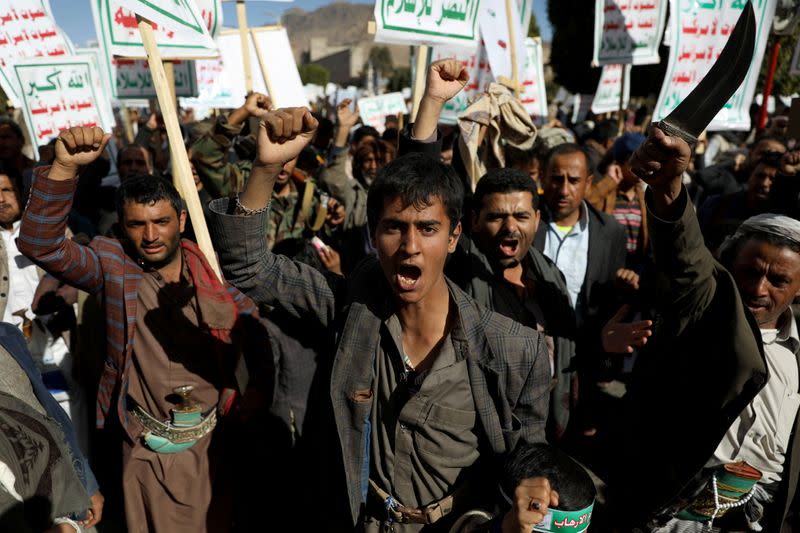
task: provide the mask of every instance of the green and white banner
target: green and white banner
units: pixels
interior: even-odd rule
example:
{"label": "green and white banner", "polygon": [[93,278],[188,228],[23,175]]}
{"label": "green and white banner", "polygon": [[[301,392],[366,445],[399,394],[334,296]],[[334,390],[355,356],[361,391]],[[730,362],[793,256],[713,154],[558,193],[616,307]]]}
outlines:
{"label": "green and white banner", "polygon": [[[423,44],[444,44],[470,46],[479,39],[478,14],[481,0],[376,0],[374,12],[377,30],[374,40],[381,42],[416,45]],[[503,0],[483,0],[490,2]]]}

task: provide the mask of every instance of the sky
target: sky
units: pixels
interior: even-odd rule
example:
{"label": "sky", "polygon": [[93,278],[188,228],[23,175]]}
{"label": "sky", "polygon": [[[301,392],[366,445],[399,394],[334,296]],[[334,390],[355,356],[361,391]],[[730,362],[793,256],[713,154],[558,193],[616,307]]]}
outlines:
{"label": "sky", "polygon": [[[96,40],[96,33],[91,13],[90,0],[50,0],[51,7],[58,24],[69,36],[77,47],[84,47],[88,41]],[[282,12],[287,9],[297,7],[310,12],[321,6],[329,4],[333,0],[296,0],[292,2],[260,1],[246,1],[248,22],[251,26],[277,23]],[[534,0],[534,10],[544,40],[550,40],[552,31],[546,17],[546,0]],[[236,11],[235,2],[223,1],[223,21],[226,26],[236,26]],[[375,0],[351,0],[352,3],[363,3],[372,4]],[[493,2],[504,0],[482,0]]]}

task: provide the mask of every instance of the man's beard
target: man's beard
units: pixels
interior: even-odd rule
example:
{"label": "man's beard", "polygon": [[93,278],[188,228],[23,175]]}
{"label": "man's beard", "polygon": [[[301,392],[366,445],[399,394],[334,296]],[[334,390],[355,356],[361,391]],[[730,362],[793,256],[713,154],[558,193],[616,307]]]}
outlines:
{"label": "man's beard", "polygon": [[158,270],[166,266],[172,262],[175,258],[177,254],[180,250],[180,243],[178,242],[169,252],[165,257],[165,258],[157,261],[153,261],[146,259],[140,253],[140,262],[145,266],[149,268],[154,270]]}

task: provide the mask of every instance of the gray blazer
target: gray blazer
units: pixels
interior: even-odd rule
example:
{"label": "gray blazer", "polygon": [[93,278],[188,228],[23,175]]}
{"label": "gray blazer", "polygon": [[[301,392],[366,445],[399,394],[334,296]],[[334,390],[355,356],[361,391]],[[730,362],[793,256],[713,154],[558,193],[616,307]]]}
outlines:
{"label": "gray blazer", "polygon": [[[376,259],[368,258],[347,280],[333,275],[325,275],[308,266],[271,253],[267,250],[263,230],[267,212],[248,217],[225,214],[233,211],[228,198],[212,201],[210,227],[226,278],[256,302],[277,306],[295,317],[314,321],[324,328],[337,333],[331,347],[335,357],[331,371],[330,394],[342,458],[352,521],[356,524],[366,497],[370,461],[366,452],[370,430],[368,422],[373,399],[373,362],[380,340],[379,326],[387,311],[391,293]],[[460,318],[452,333],[454,344],[466,359],[483,445],[482,453],[499,460],[520,442],[544,442],[550,383],[548,356],[543,337],[534,331],[478,305],[454,284],[447,281]]]}

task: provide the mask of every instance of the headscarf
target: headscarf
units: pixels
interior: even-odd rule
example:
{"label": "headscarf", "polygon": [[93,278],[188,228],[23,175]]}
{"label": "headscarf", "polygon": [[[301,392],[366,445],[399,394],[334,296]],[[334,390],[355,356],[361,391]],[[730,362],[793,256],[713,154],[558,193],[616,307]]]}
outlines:
{"label": "headscarf", "polygon": [[742,238],[749,235],[766,234],[781,238],[791,242],[800,247],[800,221],[787,216],[770,213],[766,213],[751,217],[741,224],[734,235],[727,237],[720,247],[719,251],[721,255],[726,253],[734,244]]}

